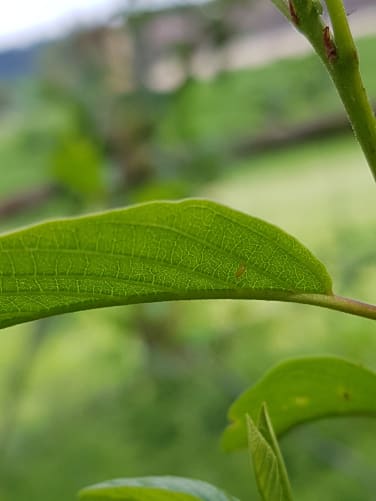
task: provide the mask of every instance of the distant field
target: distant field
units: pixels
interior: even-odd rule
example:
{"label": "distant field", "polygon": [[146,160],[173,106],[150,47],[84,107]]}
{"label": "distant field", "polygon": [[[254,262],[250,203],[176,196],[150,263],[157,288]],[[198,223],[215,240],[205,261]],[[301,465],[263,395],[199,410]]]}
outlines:
{"label": "distant field", "polygon": [[[175,93],[164,98],[156,97],[155,102],[164,109],[153,141],[157,150],[162,152],[161,160],[156,157],[157,170],[164,172],[166,159],[173,166],[168,168],[176,175],[189,176],[190,172],[203,177],[206,170],[212,179],[227,161],[228,147],[244,138],[253,139],[268,132],[300,124],[340,112],[342,108],[338,97],[320,62],[313,54],[305,57],[274,62],[267,66],[226,73],[211,81],[192,81]],[[33,80],[15,89],[23,112],[14,113],[9,121],[8,116],[0,122],[0,162],[7,170],[7,174],[0,186],[0,196],[4,197],[24,188],[38,185],[42,180],[53,179],[51,168],[51,150],[54,140],[71,127],[66,109],[56,102],[54,107],[37,98],[37,82]],[[374,61],[376,37],[367,37],[358,41],[362,69],[366,85],[372,97],[376,102],[376,76]]]}
{"label": "distant field", "polygon": [[[268,130],[314,119],[335,113],[342,109],[339,99],[327,74],[316,55],[309,55],[275,62],[263,67],[242,70],[230,73],[225,73],[211,81],[191,81],[172,97],[172,103],[159,128],[159,140],[173,147],[188,145],[220,144],[230,142],[239,137],[256,136]],[[365,37],[358,41],[361,66],[365,82],[371,96],[376,100],[375,37]]]}
{"label": "distant field", "polygon": [[324,236],[337,226],[357,226],[361,229],[375,224],[376,200],[372,176],[361,150],[351,134],[297,145],[288,149],[274,151],[229,164],[221,180],[212,183],[204,192],[225,203],[263,218],[270,219],[292,232],[299,232],[302,238],[307,239],[307,245],[325,241]]}

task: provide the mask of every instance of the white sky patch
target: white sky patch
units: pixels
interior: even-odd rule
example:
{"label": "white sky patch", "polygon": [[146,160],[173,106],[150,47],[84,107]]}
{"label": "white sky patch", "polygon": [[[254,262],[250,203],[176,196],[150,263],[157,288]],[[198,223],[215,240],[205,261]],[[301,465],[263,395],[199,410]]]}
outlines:
{"label": "white sky patch", "polygon": [[0,50],[9,48],[22,47],[36,41],[55,37],[63,34],[76,26],[108,21],[114,13],[131,6],[157,8],[164,5],[173,4],[200,3],[205,0],[6,0],[1,2],[0,27]]}

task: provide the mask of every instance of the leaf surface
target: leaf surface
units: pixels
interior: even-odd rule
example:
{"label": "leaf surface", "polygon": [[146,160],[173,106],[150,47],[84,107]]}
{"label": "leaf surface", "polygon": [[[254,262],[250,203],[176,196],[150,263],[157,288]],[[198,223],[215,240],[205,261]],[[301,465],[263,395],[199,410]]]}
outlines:
{"label": "leaf surface", "polygon": [[255,421],[264,402],[267,403],[275,432],[278,437],[291,428],[305,422],[328,417],[343,416],[371,415],[376,417],[376,374],[360,366],[342,359],[333,357],[315,357],[309,358],[294,359],[280,364],[274,368],[252,387],[244,392],[233,404],[230,408],[228,416],[231,423],[222,436],[222,445],[225,450],[230,451],[247,446],[247,431],[245,417],[248,413]]}
{"label": "leaf surface", "polygon": [[88,500],[108,501],[112,500],[137,501],[238,501],[234,498],[223,491],[207,483],[202,481],[170,476],[162,477],[149,477],[125,479],[117,479],[99,484],[83,489],[79,494],[79,498],[83,500]]}
{"label": "leaf surface", "polygon": [[310,295],[331,295],[331,281],[323,265],[298,241],[271,224],[212,202],[201,200],[187,200],[179,202],[154,202],[90,216],[49,222],[0,236],[0,328],[60,313],[107,306],[167,300],[210,298],[293,300],[295,296],[304,297]]}
{"label": "leaf surface", "polygon": [[263,501],[292,501],[292,496],[291,489],[286,469],[284,463],[265,404],[261,408],[258,426],[247,414],[247,420],[249,447],[258,488]]}

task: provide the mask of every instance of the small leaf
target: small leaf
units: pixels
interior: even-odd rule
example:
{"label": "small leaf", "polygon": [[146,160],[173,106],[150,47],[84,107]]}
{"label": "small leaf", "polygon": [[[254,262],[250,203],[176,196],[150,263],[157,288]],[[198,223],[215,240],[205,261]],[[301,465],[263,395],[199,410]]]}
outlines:
{"label": "small leaf", "polygon": [[234,403],[229,410],[229,418],[232,422],[222,435],[222,444],[224,449],[230,451],[247,446],[247,433],[245,419],[247,413],[255,420],[259,413],[263,402],[267,403],[269,411],[277,436],[281,435],[291,428],[302,423],[323,418],[338,416],[376,415],[376,401],[373,397],[376,393],[376,374],[362,367],[342,359],[333,357],[315,357],[311,358],[294,359],[280,364],[274,368],[252,387],[244,392]]}
{"label": "small leaf", "polygon": [[292,496],[291,489],[286,469],[282,457],[265,404],[264,404],[261,409],[258,427],[251,418],[247,415],[249,446],[257,484],[263,501],[292,501]]}
{"label": "small leaf", "polygon": [[170,476],[162,477],[149,477],[114,480],[88,487],[80,491],[79,498],[83,500],[88,500],[108,501],[112,500],[135,501],[236,501],[238,500],[215,487],[202,481]]}
{"label": "small leaf", "polygon": [[257,219],[212,202],[200,200],[187,200],[180,202],[155,202],[85,217],[48,222],[0,237],[0,328],[60,313],[107,306],[157,301],[201,298],[264,299],[304,302],[307,297],[328,297],[331,293],[331,281],[323,265],[299,242],[276,227]]}

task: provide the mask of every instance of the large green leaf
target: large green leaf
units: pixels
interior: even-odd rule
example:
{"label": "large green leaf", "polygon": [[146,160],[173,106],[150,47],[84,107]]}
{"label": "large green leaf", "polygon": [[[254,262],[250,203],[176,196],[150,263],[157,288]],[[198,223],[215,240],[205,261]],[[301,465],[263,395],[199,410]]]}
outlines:
{"label": "large green leaf", "polygon": [[237,501],[236,499],[215,487],[202,481],[170,476],[163,477],[149,477],[113,480],[85,488],[79,494],[80,499],[87,500],[108,501],[112,500],[135,501]]}
{"label": "large green leaf", "polygon": [[85,217],[48,222],[0,237],[0,328],[59,313],[106,306],[166,300],[213,298],[267,299],[305,302],[304,298],[310,294],[317,297],[331,294],[331,281],[323,265],[299,242],[274,226],[223,206],[205,200],[187,200],[180,202],[155,202]]}
{"label": "large green leaf", "polygon": [[358,365],[339,358],[329,357],[315,357],[291,360],[280,364],[274,368],[252,387],[243,393],[229,409],[229,418],[232,422],[223,434],[222,443],[224,449],[229,451],[247,446],[247,433],[245,416],[249,414],[254,420],[258,415],[264,401],[267,404],[276,434],[281,435],[292,427],[305,422],[322,418],[338,416],[376,415],[376,374]]}
{"label": "large green leaf", "polygon": [[263,501],[292,501],[292,493],[287,473],[281,453],[276,439],[268,412],[266,404],[262,404],[259,419],[257,425],[247,414],[247,419],[249,446],[256,479],[259,491]]}

